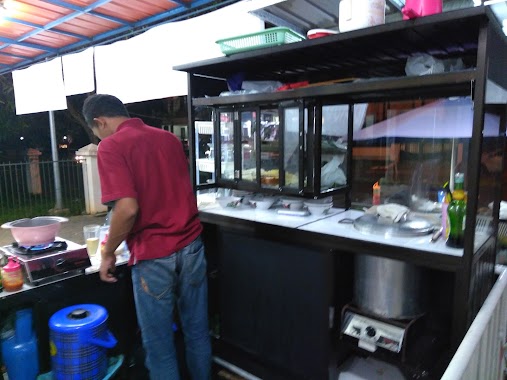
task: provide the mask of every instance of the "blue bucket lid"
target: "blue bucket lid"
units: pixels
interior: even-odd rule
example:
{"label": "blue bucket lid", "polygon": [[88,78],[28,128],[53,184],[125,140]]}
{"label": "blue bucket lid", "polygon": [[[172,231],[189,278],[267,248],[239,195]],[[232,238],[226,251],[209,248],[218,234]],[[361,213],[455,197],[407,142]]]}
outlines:
{"label": "blue bucket lid", "polygon": [[82,304],[63,308],[52,315],[49,321],[49,326],[52,330],[60,332],[74,332],[80,329],[92,329],[102,324],[107,320],[108,314],[106,309],[100,305],[90,304]]}

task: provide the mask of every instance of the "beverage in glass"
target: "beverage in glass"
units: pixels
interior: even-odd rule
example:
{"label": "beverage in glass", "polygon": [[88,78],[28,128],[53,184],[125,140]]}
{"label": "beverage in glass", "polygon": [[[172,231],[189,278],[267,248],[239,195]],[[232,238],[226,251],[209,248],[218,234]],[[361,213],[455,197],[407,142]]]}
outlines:
{"label": "beverage in glass", "polygon": [[89,256],[94,256],[96,253],[98,249],[99,245],[99,236],[100,226],[98,225],[87,225],[83,227],[83,231],[87,249]]}

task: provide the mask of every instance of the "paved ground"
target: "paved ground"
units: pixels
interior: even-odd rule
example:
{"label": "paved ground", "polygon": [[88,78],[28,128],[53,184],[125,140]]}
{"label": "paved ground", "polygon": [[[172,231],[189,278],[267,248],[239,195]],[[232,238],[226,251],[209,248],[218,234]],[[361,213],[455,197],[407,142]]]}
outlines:
{"label": "paved ground", "polygon": [[[83,230],[83,226],[89,224],[96,224],[103,225],[105,218],[105,212],[104,214],[92,215],[86,215],[74,216],[68,217],[69,221],[62,224],[61,230],[58,235],[63,238],[80,244],[84,244]],[[12,236],[9,230],[5,229],[0,229],[0,246],[8,245],[13,242]]]}

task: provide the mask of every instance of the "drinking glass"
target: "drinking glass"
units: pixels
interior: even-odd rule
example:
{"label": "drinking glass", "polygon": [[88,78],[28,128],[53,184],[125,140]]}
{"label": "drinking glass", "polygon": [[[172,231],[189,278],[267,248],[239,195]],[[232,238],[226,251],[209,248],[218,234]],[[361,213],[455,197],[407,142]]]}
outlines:
{"label": "drinking glass", "polygon": [[92,225],[87,225],[83,227],[84,238],[85,238],[87,249],[89,256],[95,256],[99,246],[99,237],[100,225],[94,224]]}

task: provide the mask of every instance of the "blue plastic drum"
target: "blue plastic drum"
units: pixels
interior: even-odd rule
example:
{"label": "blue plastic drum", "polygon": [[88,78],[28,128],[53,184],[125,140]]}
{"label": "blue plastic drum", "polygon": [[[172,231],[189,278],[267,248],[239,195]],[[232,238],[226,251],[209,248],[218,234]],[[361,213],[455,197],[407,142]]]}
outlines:
{"label": "blue plastic drum", "polygon": [[112,348],[116,345],[117,341],[108,329],[106,324],[108,316],[107,310],[100,305],[88,304],[81,304],[62,309],[52,315],[49,321],[50,335],[50,349],[53,377],[57,380],[102,380],[106,374],[108,365],[107,349]]}

